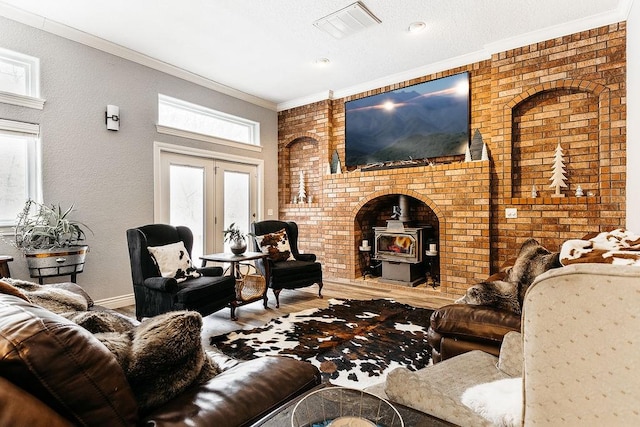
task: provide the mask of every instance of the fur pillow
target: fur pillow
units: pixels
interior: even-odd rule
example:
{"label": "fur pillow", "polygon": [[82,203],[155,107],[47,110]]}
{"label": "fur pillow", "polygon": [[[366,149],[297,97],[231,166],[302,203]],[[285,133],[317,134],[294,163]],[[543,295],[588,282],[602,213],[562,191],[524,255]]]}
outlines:
{"label": "fur pillow", "polygon": [[130,318],[115,311],[86,311],[82,312],[76,312],[62,313],[61,315],[86,329],[93,334],[105,332],[126,332],[134,328],[139,323]]}
{"label": "fur pillow", "polygon": [[513,266],[506,269],[498,276],[494,275],[485,282],[481,282],[470,287],[462,298],[454,302],[477,305],[484,305],[511,311],[520,315],[525,293],[537,276],[553,268],[557,268],[562,266],[559,261],[559,253],[552,253],[541,245],[534,239],[529,239],[523,243]]}
{"label": "fur pillow", "polygon": [[185,247],[183,242],[178,242],[162,246],[150,247],[147,248],[158,268],[162,277],[166,277],[175,278],[177,282],[182,282],[190,278],[196,278],[202,276],[193,265],[188,252]]}
{"label": "fur pillow", "polygon": [[517,293],[518,301],[521,307],[524,300],[524,296],[528,288],[533,282],[537,276],[551,269],[563,267],[559,260],[559,252],[552,253],[544,247],[536,240],[531,238],[523,243],[513,266],[506,273],[505,281],[515,285],[517,289]]}
{"label": "fur pillow", "polygon": [[464,296],[455,301],[455,303],[464,304],[489,306],[497,309],[510,311],[520,315],[521,309],[517,297],[517,288],[514,284],[500,280],[493,280],[478,283],[468,288]]}
{"label": "fur pillow", "polygon": [[262,252],[268,255],[268,258],[275,262],[291,260],[295,259],[292,255],[288,237],[285,229],[282,229],[276,232],[263,235],[255,236],[258,246]]}
{"label": "fur pillow", "polygon": [[125,374],[143,413],[170,400],[192,385],[202,383],[219,373],[219,369],[203,349],[201,342],[202,319],[199,313],[192,311],[177,311],[163,314],[146,320],[126,334],[110,333],[95,334],[97,338],[114,353],[124,370]]}

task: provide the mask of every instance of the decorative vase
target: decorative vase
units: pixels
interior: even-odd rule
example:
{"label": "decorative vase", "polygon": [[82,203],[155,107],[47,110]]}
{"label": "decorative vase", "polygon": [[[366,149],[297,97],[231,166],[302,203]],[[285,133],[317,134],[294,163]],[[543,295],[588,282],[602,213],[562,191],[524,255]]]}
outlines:
{"label": "decorative vase", "polygon": [[241,255],[242,254],[246,251],[247,245],[247,244],[244,238],[240,238],[233,240],[230,246],[230,248],[233,254],[237,255]]}

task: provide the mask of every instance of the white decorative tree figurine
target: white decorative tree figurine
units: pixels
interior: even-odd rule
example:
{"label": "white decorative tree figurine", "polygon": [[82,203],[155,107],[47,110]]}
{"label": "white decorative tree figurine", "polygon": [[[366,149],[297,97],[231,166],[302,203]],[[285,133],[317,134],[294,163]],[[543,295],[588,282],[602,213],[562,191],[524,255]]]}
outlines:
{"label": "white decorative tree figurine", "polygon": [[555,188],[555,194],[552,195],[552,197],[564,197],[564,194],[560,194],[560,188],[567,186],[565,182],[566,181],[564,160],[563,155],[563,151],[559,142],[555,151],[553,168],[552,169],[552,175],[550,179],[551,183],[550,187]]}
{"label": "white decorative tree figurine", "polygon": [[298,197],[298,202],[303,204],[306,198],[306,194],[304,178],[304,172],[300,170],[299,174],[299,178]]}
{"label": "white decorative tree figurine", "polygon": [[488,152],[488,148],[486,144],[486,143],[483,142],[481,156],[481,160],[485,161],[488,160],[489,160]]}
{"label": "white decorative tree figurine", "polygon": [[464,163],[465,162],[471,162],[472,160],[470,149],[468,143],[466,146],[465,157]]}

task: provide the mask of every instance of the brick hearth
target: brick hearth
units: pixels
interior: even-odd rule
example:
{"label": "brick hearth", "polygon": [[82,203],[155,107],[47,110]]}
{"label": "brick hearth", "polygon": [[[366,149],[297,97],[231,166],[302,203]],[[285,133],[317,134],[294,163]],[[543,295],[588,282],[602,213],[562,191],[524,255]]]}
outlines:
{"label": "brick hearth", "polygon": [[[400,193],[411,197],[411,209],[420,221],[434,226],[439,241],[441,286],[438,291],[445,296],[459,296],[473,282],[484,279],[504,261],[515,255],[521,243],[531,236],[552,250],[557,250],[563,240],[624,225],[626,172],[625,23],[619,23],[495,54],[488,60],[340,99],[319,102],[279,112],[279,169],[280,219],[297,221],[301,229],[300,244],[304,250],[318,254],[327,278],[351,279],[361,275],[358,246],[370,228],[386,218],[389,204]],[[328,174],[327,166],[334,151],[344,160],[344,102],[350,100],[458,73],[470,72],[471,108],[470,131],[478,129],[488,147],[490,160],[465,163],[460,159],[436,159],[436,165],[373,171],[344,171],[340,174]],[[555,147],[559,142],[564,150],[568,188],[562,189],[566,197],[554,198],[549,187]],[[305,173],[306,192],[314,199],[310,204],[292,204],[301,170]],[[517,208],[518,219],[505,219],[505,208]],[[589,196],[573,197],[579,184]],[[533,184],[538,190],[538,197],[530,197]]]}

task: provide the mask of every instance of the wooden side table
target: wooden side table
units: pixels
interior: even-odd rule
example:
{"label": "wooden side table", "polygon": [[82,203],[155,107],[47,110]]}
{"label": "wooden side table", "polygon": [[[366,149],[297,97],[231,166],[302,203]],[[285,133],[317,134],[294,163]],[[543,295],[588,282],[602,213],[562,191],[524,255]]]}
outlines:
{"label": "wooden side table", "polygon": [[[252,260],[265,259],[269,256],[261,252],[246,252],[240,255],[236,255],[231,253],[220,253],[205,255],[199,258],[202,260],[202,267],[206,266],[207,262],[212,261],[210,262],[230,263],[229,275],[235,277],[238,291],[238,285],[243,279],[240,270],[240,264]],[[237,307],[263,299],[264,309],[268,308],[268,299],[267,294],[269,279],[269,264],[265,261],[265,284],[263,292],[250,299],[242,299],[238,297],[230,303],[231,313],[232,320],[238,320],[235,311]],[[241,293],[235,292],[239,295]]]}
{"label": "wooden side table", "polygon": [[9,256],[0,255],[0,278],[4,277],[9,278],[11,277],[8,262],[13,261],[13,257]]}

